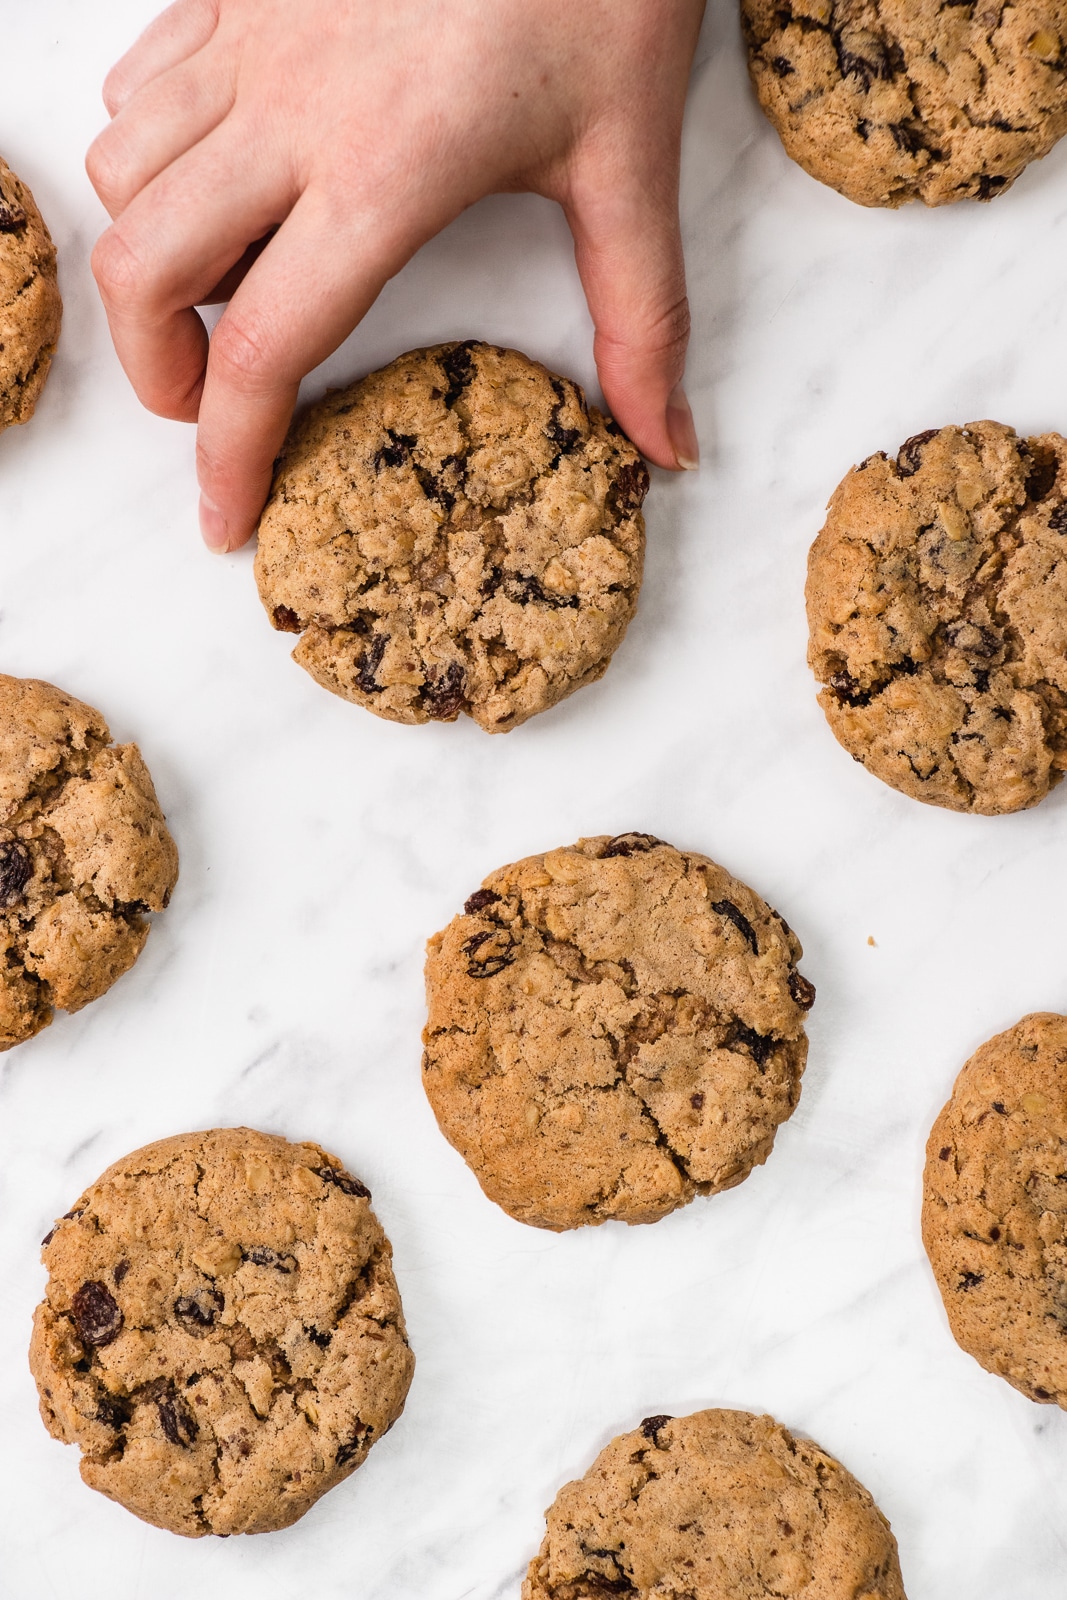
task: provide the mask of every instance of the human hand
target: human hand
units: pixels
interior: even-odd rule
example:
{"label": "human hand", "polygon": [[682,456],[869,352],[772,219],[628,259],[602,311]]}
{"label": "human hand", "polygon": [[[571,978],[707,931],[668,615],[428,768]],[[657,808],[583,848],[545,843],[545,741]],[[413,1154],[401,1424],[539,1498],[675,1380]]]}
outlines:
{"label": "human hand", "polygon": [[[359,322],[386,283],[421,246],[476,200],[492,192],[530,190],[560,202],[574,236],[577,264],[595,326],[594,354],[608,407],[645,456],[667,468],[696,465],[698,443],[681,385],[689,327],[677,204],[680,133],[686,85],[705,0],[178,0],[155,21],[105,80],[104,99],[112,120],[88,152],[88,174],[114,222],[97,243],[92,262],[120,359],[143,404],[160,415],[196,423],[203,537],[216,550],[236,549],[254,530],[303,376],[335,350]],[[210,340],[195,305],[230,300]]]}

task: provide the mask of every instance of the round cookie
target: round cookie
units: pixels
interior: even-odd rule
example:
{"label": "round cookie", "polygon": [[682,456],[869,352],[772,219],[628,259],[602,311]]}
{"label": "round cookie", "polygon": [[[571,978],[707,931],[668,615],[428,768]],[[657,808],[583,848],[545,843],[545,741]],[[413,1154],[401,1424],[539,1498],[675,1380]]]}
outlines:
{"label": "round cookie", "polygon": [[642,459],[611,420],[588,408],[580,388],[518,353],[470,341],[413,352],[317,404],[289,436],[259,528],[256,574],[260,595],[275,628],[302,634],[293,657],[325,688],[394,722],[453,721],[464,711],[489,733],[507,731],[603,674],[636,608],[644,554],[643,500],[650,480]]}
{"label": "round cookie", "polygon": [[986,1369],[1000,1375],[1029,1398],[1067,1408],[1067,1016],[1038,1012],[983,1044],[961,1069],[951,1097],[934,1124],[927,1146],[922,1215],[923,1238],[956,1341]]}
{"label": "round cookie", "polygon": [[810,1440],[796,1438],[770,1417],[729,1410],[704,1410],[679,1419],[656,1415],[608,1444],[583,1478],[565,1485],[546,1514],[547,1534],[523,1584],[522,1600],[604,1600],[617,1595],[631,1600],[751,1600],[802,1595],[805,1600],[905,1600],[895,1538],[869,1493],[835,1460]]}
{"label": "round cookie", "polygon": [[877,777],[914,798],[952,809],[994,816],[1034,805],[1062,778],[1067,753],[1067,442],[1055,433],[1022,440],[1008,427],[988,421],[924,432],[907,441],[894,460],[879,452],[848,473],[830,502],[828,519],[810,551],[808,574],[809,663],[823,687],[818,699],[839,742]]}
{"label": "round cookie", "polygon": [[53,1008],[74,1012],[103,994],[135,962],[149,934],[145,913],[164,910],[178,876],[178,856],[137,745],[112,745],[109,730],[98,712],[48,683],[0,676],[0,1052],[33,1036],[52,1020]]}
{"label": "round cookie", "polygon": [[154,1143],[114,1164],[85,1192],[44,1241],[43,1257],[50,1274],[45,1298],[35,1313],[30,1359],[45,1423],[53,1437],[80,1446],[83,1481],[150,1523],[190,1537],[265,1532],[287,1527],[358,1467],[402,1411],[413,1370],[388,1242],[370,1206],[368,1190],[321,1147],[237,1128],[182,1135]]}
{"label": "round cookie", "polygon": [[30,192],[0,158],[0,430],[30,420],[48,373],[59,333],[62,307],[57,281],[56,254],[50,235]]}
{"label": "round cookie", "polygon": [[814,177],[861,205],[895,207],[914,199],[938,206],[968,197],[986,201],[1005,191],[1031,161],[1046,155],[1067,128],[1067,0],[1024,0],[983,8],[938,0],[787,0],[742,0],[742,19],[748,47],[750,72],[761,106],[777,130],[788,154]]}
{"label": "round cookie", "polygon": [[556,1231],[615,1219],[631,1223],[653,1222],[694,1198],[736,1185],[769,1155],[777,1129],[796,1107],[808,1048],[802,1022],[816,991],[796,970],[802,946],[783,920],[752,891],[704,856],[679,850],[644,833],[592,838],[499,869],[467,900],[464,912],[429,941],[426,971],[429,1014],[424,1036],[423,1083],[442,1131],[469,1164],[486,1194],[517,1220]]}

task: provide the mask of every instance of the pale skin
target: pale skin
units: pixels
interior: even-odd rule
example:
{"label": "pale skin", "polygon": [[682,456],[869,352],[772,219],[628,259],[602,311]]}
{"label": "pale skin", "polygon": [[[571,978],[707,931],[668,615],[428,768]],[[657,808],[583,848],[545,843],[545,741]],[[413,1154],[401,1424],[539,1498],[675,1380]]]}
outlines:
{"label": "pale skin", "polygon": [[[253,533],[303,377],[342,344],[392,277],[423,244],[477,200],[493,192],[534,191],[561,204],[574,237],[577,265],[595,328],[594,355],[608,408],[646,456],[666,469],[695,467],[699,448],[682,381],[690,325],[677,206],[683,101],[705,0],[179,0],[156,20],[106,78],[103,97],[112,121],[88,151],[87,171],[113,221],[94,249],[93,266],[119,357],[142,403],[160,416],[196,423],[201,527],[206,544],[217,551],[236,550]],[[229,301],[210,339],[195,306]]]}

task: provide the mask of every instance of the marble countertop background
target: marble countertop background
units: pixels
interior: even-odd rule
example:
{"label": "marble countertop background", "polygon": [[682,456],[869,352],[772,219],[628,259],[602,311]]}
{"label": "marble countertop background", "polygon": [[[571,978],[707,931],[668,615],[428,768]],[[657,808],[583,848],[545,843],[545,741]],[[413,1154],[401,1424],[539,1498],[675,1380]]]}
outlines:
{"label": "marble countertop background", "polygon": [[[976,819],[925,808],[881,786],[839,749],[824,723],[804,661],[803,568],[829,493],[852,462],[928,427],[992,416],[1028,433],[1067,426],[1067,141],[993,205],[867,213],[791,166],[750,95],[733,4],[714,5],[701,41],[686,129],[683,202],[695,330],[688,378],[705,456],[700,475],[656,477],[647,504],[649,565],[639,615],[605,680],[512,734],[491,740],[473,725],[394,727],[328,696],[293,665],[259,609],[248,551],[218,560],[197,541],[192,432],[143,413],[117,367],[87,265],[103,217],[81,169],[106,69],[155,10],[154,0],[38,0],[4,10],[0,150],[34,190],[59,245],[66,318],[60,353],[35,421],[0,438],[0,669],[54,680],[104,710],[116,737],[140,742],[182,853],[182,881],[136,969],[101,1001],[1,1059],[0,1091],[0,1593],[8,1600],[180,1600],[209,1591],[236,1600],[512,1600],[543,1532],[542,1509],[610,1437],[648,1414],[722,1405],[767,1410],[842,1458],[893,1521],[910,1600],[1061,1600],[1067,1588],[1067,1418],[986,1374],[953,1344],[920,1243],[918,1217],[924,1138],[963,1061],[982,1040],[1034,1009],[1067,1010],[1065,786],[1035,812]],[[768,1163],[739,1188],[642,1229],[614,1224],[558,1237],[519,1226],[490,1204],[437,1130],[419,1083],[423,943],[494,866],[581,835],[637,828],[711,854],[777,905],[805,942],[804,972],[819,986],[803,1097]],[[405,1415],[362,1470],[287,1533],[191,1543],[146,1526],[79,1483],[76,1454],[45,1435],[24,1354],[43,1280],[37,1242],[88,1181],[128,1149],[178,1130],[240,1123],[324,1142],[367,1180],[391,1241],[418,1366]],[[469,335],[517,345],[595,389],[589,325],[560,213],[540,200],[508,196],[479,204],[395,279],[354,337],[306,386],[312,395],[420,343]]]}

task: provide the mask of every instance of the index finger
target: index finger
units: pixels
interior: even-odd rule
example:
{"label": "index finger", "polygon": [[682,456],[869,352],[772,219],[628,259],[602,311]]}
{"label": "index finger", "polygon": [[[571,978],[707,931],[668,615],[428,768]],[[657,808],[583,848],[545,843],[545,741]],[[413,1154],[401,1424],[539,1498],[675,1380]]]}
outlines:
{"label": "index finger", "polygon": [[235,192],[226,175],[247,168],[247,139],[224,125],[149,184],[98,241],[91,260],[118,356],[142,403],[155,412],[179,420],[195,419],[206,354],[206,336],[195,310],[234,267],[252,242],[260,239],[291,209],[295,195],[283,186],[285,175],[273,162],[251,172],[245,189]]}
{"label": "index finger", "polygon": [[308,190],[245,277],[212,336],[198,418],[198,474],[202,493],[201,520],[205,541],[216,550],[235,550],[251,536],[268,493],[274,461],[288,428],[301,379],[341,344],[373,303],[386,281],[404,264],[427,237],[452,219],[445,208],[415,233],[401,219],[384,217],[375,207],[341,208],[327,197]]}

